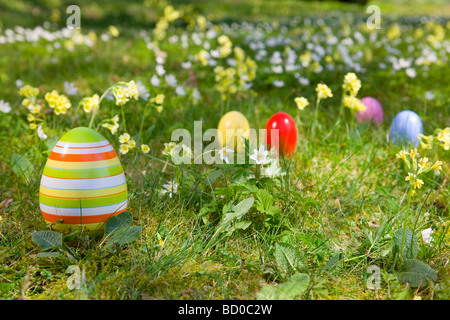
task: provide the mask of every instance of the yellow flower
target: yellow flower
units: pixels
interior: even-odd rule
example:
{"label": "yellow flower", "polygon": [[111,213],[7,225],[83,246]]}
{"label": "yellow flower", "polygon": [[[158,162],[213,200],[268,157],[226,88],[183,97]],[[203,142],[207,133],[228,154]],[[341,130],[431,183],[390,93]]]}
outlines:
{"label": "yellow flower", "polygon": [[322,99],[334,97],[333,96],[331,89],[325,84],[321,84],[321,83],[317,85],[316,90],[318,97],[318,99]]}
{"label": "yellow flower", "polygon": [[162,105],[164,103],[165,95],[163,94],[158,94],[155,99],[155,102],[160,105]]}
{"label": "yellow flower", "polygon": [[355,73],[347,73],[344,78],[343,89],[347,92],[352,96],[356,96],[359,91],[361,87],[361,82],[357,77]]}
{"label": "yellow flower", "polygon": [[33,114],[29,113],[31,114],[28,114],[27,119],[29,122],[35,121],[36,119],[36,118]]}
{"label": "yellow flower", "polygon": [[133,99],[138,100],[139,96],[139,93],[138,88],[133,79],[132,81],[131,81],[127,83],[128,89],[127,96],[130,97],[135,98]]}
{"label": "yellow flower", "polygon": [[407,154],[405,150],[402,150],[398,152],[396,156],[398,159],[402,159],[406,161],[406,154]]}
{"label": "yellow flower", "polygon": [[127,144],[127,146],[131,149],[135,147],[136,145],[136,143],[134,139],[130,139]]}
{"label": "yellow flower", "polygon": [[119,32],[117,28],[114,26],[109,26],[108,31],[109,29],[110,34],[114,37],[118,37],[119,36]]}
{"label": "yellow flower", "polygon": [[176,144],[173,142],[169,142],[171,143],[164,143],[164,150],[162,152],[163,155],[171,155],[172,150],[175,148]]}
{"label": "yellow flower", "polygon": [[409,154],[411,157],[412,158],[414,159],[416,156],[420,156],[419,155],[417,152],[417,148],[415,148],[411,150]]}
{"label": "yellow flower", "polygon": [[19,93],[20,95],[28,98],[34,101],[34,99],[39,93],[39,89],[31,86],[29,85],[25,85],[19,89]]}
{"label": "yellow flower", "polygon": [[130,139],[130,135],[127,133],[125,133],[119,136],[119,142],[122,144],[127,143]]}
{"label": "yellow flower", "polygon": [[405,177],[405,181],[410,181],[411,179],[415,179],[416,177],[416,175],[411,173],[410,174],[409,172],[407,177]]}
{"label": "yellow flower", "polygon": [[309,105],[309,103],[307,99],[303,97],[297,97],[294,99],[296,103],[299,110],[304,110],[305,107]]}
{"label": "yellow flower", "polygon": [[439,160],[435,162],[431,167],[431,169],[437,170],[438,171],[442,170],[441,164],[442,166],[442,161],[439,161]]}
{"label": "yellow flower", "polygon": [[427,168],[430,165],[428,160],[430,160],[426,157],[424,157],[420,159],[418,163],[419,167],[423,169]]}
{"label": "yellow flower", "polygon": [[119,148],[119,152],[122,154],[124,154],[128,153],[129,149],[127,145],[125,144],[121,144]]}
{"label": "yellow flower", "polygon": [[37,127],[36,123],[30,123],[29,126],[29,128],[33,130],[37,128]]}
{"label": "yellow flower", "polygon": [[99,98],[98,94],[96,94],[91,97],[83,99],[82,102],[83,108],[86,113],[90,113],[93,110],[98,107],[99,102]]}
{"label": "yellow flower", "polygon": [[418,188],[419,190],[424,183],[423,180],[419,179],[416,179],[414,182],[413,187],[414,185],[414,189]]}
{"label": "yellow flower", "polygon": [[156,106],[156,109],[158,113],[161,113],[163,109],[163,106]]}
{"label": "yellow flower", "polygon": [[142,144],[141,147],[142,152],[147,153],[150,151],[150,147],[146,144]]}

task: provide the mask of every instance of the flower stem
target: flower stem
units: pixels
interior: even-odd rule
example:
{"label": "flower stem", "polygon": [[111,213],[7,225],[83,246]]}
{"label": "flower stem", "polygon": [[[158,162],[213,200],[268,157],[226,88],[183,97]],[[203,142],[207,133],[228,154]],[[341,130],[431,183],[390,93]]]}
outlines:
{"label": "flower stem", "polygon": [[90,120],[88,128],[90,128],[91,129],[93,124],[97,109],[101,108],[100,107],[101,102],[109,90],[111,90],[113,86],[111,86],[103,93],[98,102],[97,106],[95,106],[93,111],[92,113],[91,120]]}
{"label": "flower stem", "polygon": [[[408,190],[408,194],[407,205],[406,211],[404,219],[403,226],[402,242],[401,246],[400,265],[401,265],[403,261],[404,245],[405,237],[406,233],[407,221],[410,209],[410,205],[412,194],[412,190]],[[411,188],[411,185],[410,186]]]}

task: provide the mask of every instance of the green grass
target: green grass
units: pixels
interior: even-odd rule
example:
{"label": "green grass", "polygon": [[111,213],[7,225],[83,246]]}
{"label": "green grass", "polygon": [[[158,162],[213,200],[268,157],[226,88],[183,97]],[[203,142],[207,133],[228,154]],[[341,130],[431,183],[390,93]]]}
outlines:
{"label": "green grass", "polygon": [[[179,65],[201,49],[193,45],[187,50],[163,40],[158,45],[168,54],[166,69],[188,88],[194,77],[203,98],[196,104],[188,96],[180,97],[168,86],[152,87],[149,80],[155,72],[155,53],[148,49],[139,31],[151,31],[165,6],[163,2],[147,1],[143,4],[112,1],[97,4],[79,1],[82,11],[82,33],[95,32],[97,40],[93,47],[78,45],[71,51],[55,48],[49,42],[0,44],[0,100],[9,101],[13,110],[9,114],[0,113],[0,201],[12,199],[8,206],[0,206],[0,299],[155,299],[254,299],[264,284],[284,283],[290,277],[277,266],[274,244],[283,242],[297,248],[307,263],[312,286],[297,299],[394,299],[399,298],[450,299],[450,276],[448,271],[449,247],[449,151],[437,148],[418,151],[432,161],[438,158],[444,162],[440,177],[426,174],[423,187],[412,198],[409,226],[415,225],[419,248],[417,258],[439,272],[436,283],[412,289],[396,278],[393,266],[392,236],[401,228],[405,211],[407,183],[403,180],[407,172],[395,155],[401,148],[388,141],[389,124],[396,113],[409,108],[421,114],[426,135],[437,129],[450,126],[449,98],[445,84],[449,82],[448,60],[433,64],[425,71],[417,67],[418,75],[414,80],[401,73],[394,74],[377,66],[389,54],[372,43],[352,46],[356,51],[368,47],[372,53],[372,60],[363,61],[368,72],[357,73],[363,84],[359,96],[376,96],[385,108],[385,119],[382,125],[351,125],[349,113],[339,119],[342,80],[347,70],[337,68],[317,73],[305,70],[311,85],[302,87],[291,75],[283,75],[286,86],[277,90],[271,82],[278,77],[267,74],[259,61],[253,91],[232,95],[222,102],[216,89],[213,69],[192,61],[192,74]],[[49,114],[45,130],[49,137],[57,139],[72,126],[88,125],[91,114],[73,114],[82,97],[100,94],[116,81],[142,80],[153,97],[162,92],[166,97],[163,112],[159,113],[142,101],[128,103],[124,108],[128,130],[138,144],[147,143],[152,147],[148,157],[138,150],[119,156],[127,175],[129,206],[134,218],[133,224],[143,227],[138,239],[112,253],[100,246],[101,240],[78,237],[66,244],[80,259],[75,263],[65,256],[54,258],[39,258],[40,249],[30,239],[34,231],[49,229],[40,214],[38,197],[40,177],[50,149],[28,126],[27,113],[14,81],[18,79],[39,88],[41,103],[47,91],[64,92],[63,81],[72,81],[79,89],[68,115],[56,116]],[[284,111],[292,115],[298,124],[299,140],[296,153],[281,166],[289,175],[280,180],[237,182],[238,174],[257,173],[254,167],[199,165],[175,167],[166,164],[161,152],[175,128],[185,128],[193,132],[193,121],[203,120],[203,130],[216,127],[221,116],[229,110],[238,110],[245,114],[252,128],[263,128],[273,112]],[[267,21],[283,25],[297,15],[312,17],[311,33],[321,34],[325,30],[316,24],[315,17],[323,17],[338,35],[345,26],[344,11],[352,17],[366,16],[364,7],[333,2],[284,1],[280,2],[223,0],[213,5],[211,1],[174,2],[176,8],[184,8],[187,18],[199,11],[219,27],[220,22]],[[18,25],[33,27],[47,21],[64,22],[64,3],[60,1],[0,1],[0,20],[4,30]],[[450,9],[446,3],[416,2],[406,8],[403,2],[373,1],[390,14],[379,33],[384,36],[389,26],[398,22],[403,28],[401,41],[421,27],[427,35],[413,41],[416,49],[427,43],[426,37],[433,30],[407,16],[418,14],[449,16]],[[246,229],[212,238],[226,204],[262,194],[271,195],[280,214],[270,223],[263,223],[268,216],[253,206],[244,218],[252,224]],[[314,121],[315,85],[323,80],[333,91],[334,97],[321,102],[316,139],[311,139],[310,124]],[[80,291],[68,289],[66,269],[74,263],[85,271],[85,287]],[[13,153],[27,156],[35,170],[26,180],[14,173],[11,158]],[[380,290],[368,290],[366,283],[370,264],[381,268],[382,280]],[[96,123],[122,112],[113,102],[103,100]],[[173,198],[159,195],[162,185],[176,176],[181,186]],[[121,35],[104,43],[100,38],[110,25],[118,26]],[[433,226],[435,242],[431,247],[422,241],[420,231]],[[303,28],[286,25],[285,36],[299,42]],[[307,97],[311,104],[301,113],[293,101],[298,95]],[[119,152],[119,137],[100,127],[101,132]],[[343,257],[331,270],[320,272],[326,263],[339,252]],[[229,35],[233,42],[251,52],[241,33]],[[168,30],[169,35],[180,34],[189,22],[188,18]],[[351,30],[363,31],[359,19],[349,19]],[[438,22],[446,28],[445,40],[449,40],[448,17]],[[406,42],[397,46],[405,58],[409,57]],[[427,102],[423,95],[432,89],[436,99]]]}

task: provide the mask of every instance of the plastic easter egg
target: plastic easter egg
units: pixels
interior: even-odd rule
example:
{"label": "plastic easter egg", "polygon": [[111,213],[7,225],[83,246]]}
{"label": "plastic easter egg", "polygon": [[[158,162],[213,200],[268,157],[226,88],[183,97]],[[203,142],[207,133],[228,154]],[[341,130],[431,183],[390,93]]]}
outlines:
{"label": "plastic easter egg", "polygon": [[248,139],[249,135],[249,131],[250,127],[247,118],[241,113],[237,111],[230,111],[223,116],[220,120],[218,125],[218,129],[221,133],[221,136],[219,133],[219,144],[224,147],[226,146],[239,151],[243,150],[244,142],[242,137]]}
{"label": "plastic easter egg", "polygon": [[125,175],[118,157],[110,143],[100,133],[85,127],[78,127],[67,132],[56,144],[50,154],[44,168],[40,184],[39,199],[41,212],[46,222],[53,224],[52,228],[60,231],[78,229],[82,229],[89,233],[102,232],[105,223],[110,217],[126,210],[128,193]]}
{"label": "plastic easter egg", "polygon": [[[297,127],[292,117],[288,113],[280,112],[273,115],[268,121],[265,128],[265,137],[266,145],[269,145],[269,149],[273,146],[275,146],[277,152],[282,156],[290,158],[294,152],[296,148],[298,136]],[[278,139],[271,130],[278,129]]]}
{"label": "plastic easter egg", "polygon": [[358,122],[378,122],[380,125],[383,121],[383,110],[381,105],[378,100],[372,97],[365,97],[361,99],[361,102],[366,106],[366,110],[364,111],[357,112],[356,115]]}
{"label": "plastic easter egg", "polygon": [[423,132],[423,128],[421,118],[414,112],[409,110],[405,110],[398,113],[394,118],[391,124],[390,137],[394,144],[401,144],[409,142],[416,146],[420,143],[417,136]]}

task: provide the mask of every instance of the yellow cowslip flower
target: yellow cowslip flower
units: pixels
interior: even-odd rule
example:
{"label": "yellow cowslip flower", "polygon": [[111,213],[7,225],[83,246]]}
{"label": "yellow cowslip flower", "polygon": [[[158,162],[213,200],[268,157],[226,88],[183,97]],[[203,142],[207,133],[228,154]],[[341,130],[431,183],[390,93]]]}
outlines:
{"label": "yellow cowslip flower", "polygon": [[405,181],[411,181],[411,179],[415,179],[416,177],[416,175],[411,173],[410,174],[409,172],[407,177],[405,177]]}
{"label": "yellow cowslip flower", "polygon": [[244,61],[245,57],[245,53],[243,49],[239,47],[235,47],[234,49],[234,53],[237,60],[240,61]]}
{"label": "yellow cowslip flower", "polygon": [[317,85],[316,90],[318,97],[318,99],[324,99],[333,97],[333,95],[331,89],[325,84],[320,83],[320,84]]}
{"label": "yellow cowslip flower", "polygon": [[29,126],[30,129],[33,130],[37,128],[37,124],[33,122],[34,123],[30,123]]}
{"label": "yellow cowslip flower", "polygon": [[155,102],[160,105],[162,105],[164,103],[165,95],[163,94],[158,94],[155,99]]}
{"label": "yellow cowslip flower", "polygon": [[398,152],[396,156],[398,159],[402,159],[406,161],[406,156],[407,152],[404,150],[402,150]]}
{"label": "yellow cowslip flower", "polygon": [[419,134],[418,137],[420,144],[421,148],[426,149],[430,149],[432,148],[432,144],[434,136],[432,135],[428,136],[422,135],[424,134]]}
{"label": "yellow cowslip flower", "polygon": [[131,138],[129,134],[127,133],[123,133],[123,134],[119,136],[119,141],[121,144],[125,144],[126,143],[131,140],[129,139]]}
{"label": "yellow cowslip flower", "polygon": [[68,97],[63,94],[60,95],[56,90],[53,90],[53,91],[46,93],[45,98],[50,108],[54,109],[54,111],[56,115],[65,114],[67,109],[71,107],[70,99],[69,101]]}
{"label": "yellow cowslip flower", "polygon": [[428,160],[430,160],[426,157],[424,157],[419,160],[418,164],[421,169],[425,169],[430,166],[430,164]]}
{"label": "yellow cowslip flower", "polygon": [[119,148],[119,152],[122,154],[125,154],[129,152],[129,147],[125,144],[121,144]]}
{"label": "yellow cowslip flower", "polygon": [[164,150],[162,152],[163,155],[171,155],[172,150],[175,148],[176,144],[173,142],[169,142],[171,143],[164,143]]}
{"label": "yellow cowslip flower", "polygon": [[348,94],[352,96],[356,96],[359,91],[361,87],[361,82],[357,77],[355,73],[347,73],[344,78],[343,88]]}
{"label": "yellow cowslip flower", "polygon": [[350,108],[349,109],[353,112],[364,111],[366,110],[366,106],[362,103],[360,99],[359,99],[354,96],[344,96],[343,103],[344,107]]}
{"label": "yellow cowslip flower", "polygon": [[296,103],[299,110],[304,110],[305,107],[309,105],[309,103],[307,99],[303,97],[296,97],[294,100]]}
{"label": "yellow cowslip flower", "polygon": [[115,86],[112,90],[113,96],[114,96],[116,101],[116,105],[121,106],[127,103],[129,99],[128,91],[128,87],[125,87],[121,85],[117,85],[119,86]]}
{"label": "yellow cowslip flower", "polygon": [[109,33],[112,35],[110,36],[117,37],[119,36],[119,30],[114,26],[109,26],[108,31],[109,29]]}
{"label": "yellow cowslip flower", "polygon": [[157,106],[155,107],[158,113],[161,113],[163,110],[163,106]]}
{"label": "yellow cowslip flower", "polygon": [[131,149],[136,147],[136,143],[134,139],[130,139],[127,144],[127,146]]}
{"label": "yellow cowslip flower", "polygon": [[421,188],[424,183],[423,180],[419,179],[416,179],[413,184],[414,189],[418,188],[419,189]]}
{"label": "yellow cowslip flower", "polygon": [[150,151],[150,147],[146,144],[142,144],[141,147],[142,152],[144,153],[148,153]]}
{"label": "yellow cowslip flower", "polygon": [[443,164],[441,160],[440,162],[439,160],[435,162],[431,167],[431,169],[438,170],[436,171],[441,171],[442,169],[441,165]]}
{"label": "yellow cowslip flower", "polygon": [[27,119],[29,122],[35,121],[36,119],[36,118],[33,114],[29,113],[31,114],[28,114]]}
{"label": "yellow cowslip flower", "polygon": [[25,85],[19,89],[19,93],[20,95],[28,98],[29,99],[34,101],[34,99],[39,93],[39,89],[31,86],[29,85]]}
{"label": "yellow cowslip flower", "polygon": [[41,108],[42,107],[38,104],[33,104],[33,103],[28,106],[28,110],[33,114],[40,114]]}
{"label": "yellow cowslip flower", "polygon": [[225,35],[221,35],[218,39],[219,44],[223,45],[227,43],[231,42],[229,38]]}
{"label": "yellow cowslip flower", "polygon": [[89,113],[95,109],[96,108],[98,108],[99,102],[99,98],[98,94],[94,94],[92,97],[84,98],[81,103],[85,112],[88,113]]}
{"label": "yellow cowslip flower", "polygon": [[128,97],[133,98],[136,100],[138,100],[139,96],[139,93],[138,88],[133,79],[132,81],[128,82],[127,85],[128,89],[127,94]]}
{"label": "yellow cowslip flower", "polygon": [[413,160],[417,155],[419,157],[420,156],[417,152],[417,148],[412,149],[409,153],[409,154]]}

